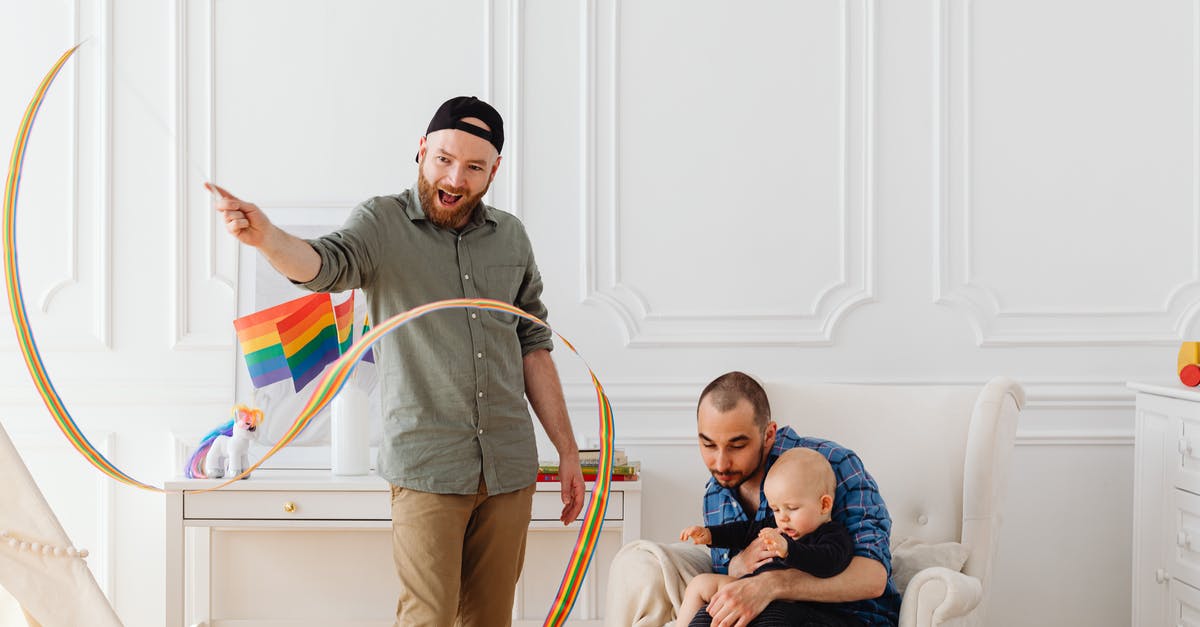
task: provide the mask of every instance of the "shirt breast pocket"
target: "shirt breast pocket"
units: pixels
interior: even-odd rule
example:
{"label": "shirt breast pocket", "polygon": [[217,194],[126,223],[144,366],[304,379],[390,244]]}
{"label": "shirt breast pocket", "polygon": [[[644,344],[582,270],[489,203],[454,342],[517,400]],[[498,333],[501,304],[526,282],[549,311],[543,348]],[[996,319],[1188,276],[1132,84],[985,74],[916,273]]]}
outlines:
{"label": "shirt breast pocket", "polygon": [[[515,304],[516,299],[524,278],[525,266],[491,266],[486,268],[485,274],[486,282],[482,296],[510,304]],[[489,310],[488,313],[497,320],[508,323],[515,322],[516,317],[511,314]]]}

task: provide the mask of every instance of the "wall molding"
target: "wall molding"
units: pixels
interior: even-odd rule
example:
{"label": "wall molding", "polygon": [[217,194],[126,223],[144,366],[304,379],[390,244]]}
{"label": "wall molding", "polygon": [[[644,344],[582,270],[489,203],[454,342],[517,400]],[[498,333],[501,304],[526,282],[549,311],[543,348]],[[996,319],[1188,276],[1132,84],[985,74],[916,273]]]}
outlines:
{"label": "wall molding", "polygon": [[[112,9],[110,0],[73,0],[69,5],[69,40],[64,45],[83,44],[64,72],[71,76],[65,86],[60,77],[60,88],[69,90],[69,109],[69,145],[67,162],[69,201],[59,232],[65,230],[65,237],[46,239],[42,244],[62,245],[64,252],[61,257],[44,257],[45,261],[65,264],[59,277],[47,276],[47,282],[38,295],[28,294],[34,290],[26,286],[29,307],[35,326],[44,327],[40,343],[43,349],[91,351],[112,349],[112,126]],[[59,302],[66,317],[50,326],[44,323],[63,296],[77,289],[86,290],[92,308],[85,311],[70,303]],[[83,240],[92,244],[86,267],[94,274],[90,286],[82,283],[80,247]],[[84,221],[92,228],[86,240],[81,238]],[[7,347],[14,351],[17,344],[9,339]],[[91,104],[84,106],[85,97]]]}
{"label": "wall molding", "polygon": [[[1154,378],[1134,377],[1130,379],[1110,379],[1014,378],[1026,391],[1026,409],[1134,409],[1134,391],[1127,387],[1128,381]],[[609,398],[626,400],[639,410],[685,409],[694,410],[697,394],[709,383],[707,379],[664,379],[658,380],[643,379],[633,380],[609,380],[602,383]],[[797,383],[821,383],[867,385],[940,386],[984,386],[989,378],[914,378],[892,377],[825,379],[798,377],[790,380]],[[595,393],[591,382],[563,381],[564,393],[569,403],[595,405]],[[764,381],[768,385],[785,378],[771,378]]]}
{"label": "wall molding", "polygon": [[[1026,416],[1021,422],[1030,424],[1018,427],[1016,446],[1133,446],[1134,393],[1124,380],[1096,379],[1032,379],[1019,382],[1025,390],[1027,401],[1023,411]],[[646,415],[676,418],[694,415],[698,394],[709,381],[665,379],[660,381],[642,380],[604,382],[604,388],[616,412],[617,432],[615,437],[617,446],[695,446],[695,436],[683,421],[678,428],[644,428]],[[564,384],[565,399],[572,415],[584,424],[594,425],[596,408],[595,393],[590,383],[568,382]],[[799,380],[804,383],[837,383],[867,385],[949,386],[984,386],[985,379],[937,379],[874,378],[835,381]],[[1111,421],[1091,421],[1073,414],[1096,411],[1128,413],[1129,429],[1113,428]],[[1065,415],[1067,419],[1052,426],[1038,426],[1039,421],[1028,419],[1032,415]],[[586,446],[598,446],[598,438],[589,431],[582,431],[576,434]],[[632,417],[632,422],[622,424],[626,416]]]}
{"label": "wall molding", "polygon": [[1048,446],[1133,446],[1135,442],[1134,431],[1100,430],[1093,431],[1080,429],[1078,430],[1059,430],[1051,431],[1029,430],[1018,430],[1016,438],[1016,445],[1029,447]]}
{"label": "wall molding", "polygon": [[[1092,431],[1087,429],[1046,431],[1025,429],[1017,431],[1014,446],[1021,447],[1062,447],[1133,446],[1135,441],[1134,432],[1102,430]],[[697,447],[696,435],[681,431],[641,433],[627,437],[617,436],[614,441],[616,447]],[[595,436],[589,436],[583,439],[586,447],[599,448],[599,439]]]}
{"label": "wall molding", "polygon": [[[525,12],[525,0],[508,0],[507,23],[507,42],[506,59],[507,65],[506,98],[508,111],[505,117],[505,154],[501,177],[507,189],[507,206],[501,208],[520,219],[524,217],[523,205],[524,201],[522,175],[523,170],[524,112],[523,70],[524,62],[525,36],[524,18]],[[489,33],[486,51],[488,55],[487,68],[493,68],[496,63],[495,43],[491,33],[494,28],[490,14],[490,5],[492,0],[488,0],[489,8],[488,21]],[[488,99],[494,98],[491,82],[493,73],[489,71]]]}
{"label": "wall molding", "polygon": [[[194,304],[216,300],[231,303],[235,300],[236,241],[221,235],[216,213],[211,210],[211,201],[201,186],[206,179],[218,180],[215,160],[216,0],[176,0],[173,6],[174,34],[174,127],[175,146],[173,170],[175,211],[171,214],[172,301],[169,345],[173,350],[208,351],[229,350],[232,336],[226,327],[201,329],[195,319]],[[231,270],[221,269],[220,259],[233,256],[235,262]],[[197,248],[203,248],[203,267],[197,268],[193,256]],[[204,63],[198,71],[193,71],[193,63]],[[203,163],[203,171],[197,171],[196,162]],[[190,235],[197,231],[202,234],[197,238]]]}
{"label": "wall molding", "polygon": [[[125,379],[110,381],[92,379],[82,380],[65,379],[55,382],[56,389],[63,396],[68,408],[77,409],[83,407],[115,407],[119,408],[200,406],[213,405],[228,407],[234,402],[233,382],[227,387],[198,384],[179,384],[174,381],[149,381],[142,379],[132,382]],[[0,384],[0,408],[39,408],[45,405],[31,384],[23,382]]]}
{"label": "wall molding", "polygon": [[[874,300],[874,159],[875,37],[874,0],[842,0],[842,66],[841,191],[840,224],[842,241],[839,279],[814,297],[811,311],[741,312],[733,314],[715,314],[702,311],[671,313],[655,311],[645,296],[620,276],[620,146],[617,138],[620,130],[620,0],[607,0],[604,18],[598,17],[598,0],[584,0],[580,20],[581,92],[581,234],[583,303],[598,303],[616,316],[629,347],[674,347],[831,345],[835,327],[852,308]],[[606,69],[603,99],[599,88],[601,59]],[[608,29],[604,36],[597,35],[600,25]]]}
{"label": "wall molding", "polygon": [[[93,65],[97,108],[94,132],[96,157],[89,196],[93,198],[95,217],[93,262],[96,276],[91,290],[96,314],[92,322],[92,332],[100,348],[112,350],[112,167],[112,86],[113,82],[112,17],[111,0],[90,0],[85,30],[80,0],[74,1],[74,41],[78,42],[93,38],[97,40]],[[71,239],[69,245],[69,276],[47,290],[41,301],[41,311],[46,314],[54,297],[65,289],[79,284],[78,226],[80,221],[81,199],[78,176],[79,172],[80,76],[82,72],[76,69],[73,84],[73,157]]]}
{"label": "wall molding", "polygon": [[[971,33],[973,1],[939,0],[933,51],[935,124],[933,142],[935,153],[933,192],[936,209],[934,228],[935,260],[933,269],[934,301],[960,311],[969,322],[979,346],[1063,346],[1096,345],[1119,346],[1171,345],[1185,337],[1200,313],[1200,172],[1194,172],[1190,209],[1193,226],[1192,278],[1168,291],[1159,307],[1135,308],[1078,309],[1055,307],[1016,309],[1005,307],[1002,297],[994,288],[980,283],[973,275],[972,263],[975,253],[972,244],[972,108],[973,58]],[[1195,75],[1200,69],[1200,23],[1193,19],[1193,165],[1200,164],[1200,81]]]}
{"label": "wall molding", "polygon": [[[484,71],[483,99],[495,105],[502,99],[506,103],[507,111],[501,111],[505,124],[505,148],[503,162],[493,186],[485,196],[484,202],[514,215],[519,219],[523,218],[523,202],[521,153],[523,146],[524,107],[523,76],[525,37],[524,19],[525,7],[524,0],[508,0],[503,8],[498,7],[497,0],[483,0],[482,6],[485,26],[483,67]],[[504,55],[498,54],[497,32],[505,33]],[[503,10],[506,21],[502,29],[496,27],[495,16]],[[495,200],[496,192],[503,192],[508,206],[499,206]],[[497,91],[497,75],[505,76],[502,93]]]}

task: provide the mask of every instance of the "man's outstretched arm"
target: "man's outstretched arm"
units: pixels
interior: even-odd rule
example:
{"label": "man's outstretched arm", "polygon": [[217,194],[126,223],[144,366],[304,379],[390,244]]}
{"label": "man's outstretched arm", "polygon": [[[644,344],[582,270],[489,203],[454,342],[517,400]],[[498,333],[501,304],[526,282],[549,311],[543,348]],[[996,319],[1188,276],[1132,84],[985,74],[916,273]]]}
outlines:
{"label": "man's outstretched arm", "polygon": [[321,258],[311,245],[275,226],[255,204],[239,199],[224,189],[212,183],[205,183],[205,188],[217,196],[215,207],[222,215],[228,232],[244,244],[257,248],[268,260],[276,270],[291,280],[303,283],[314,279],[321,268]]}

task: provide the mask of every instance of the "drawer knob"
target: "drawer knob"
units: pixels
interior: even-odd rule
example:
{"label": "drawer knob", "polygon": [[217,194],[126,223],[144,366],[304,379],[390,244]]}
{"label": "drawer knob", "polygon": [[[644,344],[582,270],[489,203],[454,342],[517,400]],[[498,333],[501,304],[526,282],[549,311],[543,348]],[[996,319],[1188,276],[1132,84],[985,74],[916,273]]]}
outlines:
{"label": "drawer knob", "polygon": [[1177,546],[1182,547],[1188,546],[1190,539],[1188,533],[1184,531],[1180,531],[1177,535]]}
{"label": "drawer knob", "polygon": [[1171,578],[1167,572],[1160,568],[1156,570],[1155,575],[1155,579],[1157,583],[1164,583]]}
{"label": "drawer knob", "polygon": [[1186,438],[1180,438],[1178,442],[1178,452],[1182,454],[1190,454],[1192,451],[1192,445],[1190,441]]}
{"label": "drawer knob", "polygon": [[283,510],[288,513],[293,513],[296,509],[295,503],[288,501],[283,504]]}

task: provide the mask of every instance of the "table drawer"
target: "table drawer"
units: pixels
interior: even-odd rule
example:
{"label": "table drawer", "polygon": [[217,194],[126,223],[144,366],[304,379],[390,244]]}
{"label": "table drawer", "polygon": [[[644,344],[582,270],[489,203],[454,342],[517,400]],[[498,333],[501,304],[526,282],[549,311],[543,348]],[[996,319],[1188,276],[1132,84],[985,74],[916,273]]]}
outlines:
{"label": "table drawer", "polygon": [[1172,579],[1169,583],[1169,616],[1174,624],[1184,626],[1200,625],[1200,590],[1177,579]]}
{"label": "table drawer", "polygon": [[[561,494],[557,491],[551,492],[535,492],[533,496],[532,511],[532,521],[555,521],[560,519],[562,508]],[[623,520],[624,516],[623,497],[623,492],[615,491],[610,491],[604,520]],[[590,491],[585,493],[585,509],[590,502],[592,494]],[[582,519],[585,510],[581,510],[577,520]]]}
{"label": "table drawer", "polygon": [[367,491],[346,492],[298,491],[236,491],[230,490],[198,494],[184,493],[184,519],[230,519],[305,520],[390,520],[392,515],[389,492]]}
{"label": "table drawer", "polygon": [[1175,450],[1169,453],[1174,461],[1170,469],[1172,485],[1200,494],[1200,415],[1197,415],[1200,406],[1189,405],[1178,409],[1176,413],[1175,434],[1177,442],[1173,442]]}
{"label": "table drawer", "polygon": [[1200,497],[1178,488],[1171,490],[1168,503],[1171,535],[1167,571],[1175,578],[1180,579],[1192,585],[1200,584]]}

